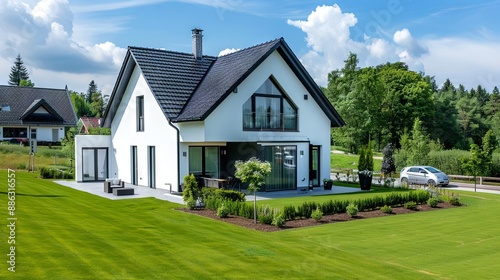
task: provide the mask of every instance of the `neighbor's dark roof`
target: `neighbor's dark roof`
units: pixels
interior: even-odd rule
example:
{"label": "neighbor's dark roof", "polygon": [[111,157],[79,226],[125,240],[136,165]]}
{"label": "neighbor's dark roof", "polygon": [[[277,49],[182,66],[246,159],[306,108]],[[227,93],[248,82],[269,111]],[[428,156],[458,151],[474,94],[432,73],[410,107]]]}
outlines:
{"label": "neighbor's dark roof", "polygon": [[[0,106],[8,105],[11,111],[0,111],[0,125],[52,125],[75,126],[77,121],[75,113],[67,89],[54,89],[31,87],[7,86],[0,86]],[[45,121],[38,123],[33,121],[30,115],[36,111],[39,107],[43,107],[47,111],[52,114],[53,118],[51,118],[49,122]]]}
{"label": "neighbor's dark roof", "polygon": [[341,126],[345,123],[290,49],[282,37],[262,44],[251,47],[221,57],[203,56],[203,60],[196,60],[192,54],[145,48],[130,47],[127,53],[105,113],[105,126],[109,127],[116,112],[129,80],[136,65],[140,68],[144,77],[163,112],[170,121],[177,122],[204,120],[235,88],[273,52],[277,50],[330,119],[333,126]]}

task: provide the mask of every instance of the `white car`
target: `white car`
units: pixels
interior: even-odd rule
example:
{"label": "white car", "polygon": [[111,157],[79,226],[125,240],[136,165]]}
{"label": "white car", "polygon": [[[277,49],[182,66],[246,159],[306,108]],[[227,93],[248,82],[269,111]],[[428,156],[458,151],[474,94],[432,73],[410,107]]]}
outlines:
{"label": "white car", "polygon": [[449,183],[449,178],[446,174],[439,170],[433,167],[429,166],[410,166],[402,169],[400,173],[400,179],[402,184],[415,184],[437,186],[447,186]]}

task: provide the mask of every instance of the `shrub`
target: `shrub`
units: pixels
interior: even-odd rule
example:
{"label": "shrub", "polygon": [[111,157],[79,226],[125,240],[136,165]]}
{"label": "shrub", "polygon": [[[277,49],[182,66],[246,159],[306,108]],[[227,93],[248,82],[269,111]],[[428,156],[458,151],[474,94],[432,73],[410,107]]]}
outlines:
{"label": "shrub", "polygon": [[417,204],[413,201],[409,201],[404,204],[404,208],[411,210],[416,210],[417,208]]}
{"label": "shrub", "polygon": [[393,213],[392,208],[393,207],[385,205],[381,207],[380,210],[382,213],[389,214]]}
{"label": "shrub", "polygon": [[334,200],[330,200],[323,202],[321,205],[321,210],[324,214],[325,215],[329,215],[334,214],[336,209],[335,210],[335,205],[333,201]]}
{"label": "shrub", "polygon": [[296,211],[295,206],[291,205],[285,205],[283,209],[283,215],[285,220],[290,221],[295,219],[297,214],[296,215]]}
{"label": "shrub", "polygon": [[358,209],[357,205],[350,203],[346,208],[346,213],[351,217],[353,217],[357,215],[358,213]]}
{"label": "shrub", "polygon": [[286,222],[284,217],[282,213],[279,213],[274,216],[272,221],[272,225],[276,226],[280,228],[284,227],[284,226]]}
{"label": "shrub", "polygon": [[460,198],[458,196],[454,196],[450,198],[449,201],[450,204],[456,206],[460,206],[461,204]]}
{"label": "shrub", "polygon": [[323,212],[319,209],[321,208],[315,208],[317,209],[313,211],[311,215],[312,218],[317,221],[321,220],[322,216],[323,218]]}
{"label": "shrub", "polygon": [[439,200],[439,199],[435,197],[432,197],[427,200],[427,205],[432,206],[430,207],[436,208],[438,206]]}
{"label": "shrub", "polygon": [[217,214],[216,215],[220,218],[227,218],[229,215],[229,211],[225,206],[223,203],[217,210]]}
{"label": "shrub", "polygon": [[310,218],[312,213],[317,207],[315,202],[304,202],[303,204],[298,206],[297,211],[297,216],[303,218]]}
{"label": "shrub", "polygon": [[183,200],[186,202],[190,199],[197,201],[200,196],[200,191],[198,187],[198,184],[194,175],[193,174],[189,174],[184,177],[184,179]]}
{"label": "shrub", "polygon": [[194,198],[189,198],[186,202],[186,204],[187,208],[191,210],[196,208],[196,200],[192,199]]}
{"label": "shrub", "polygon": [[261,224],[271,224],[273,219],[273,216],[264,214],[260,214],[259,216],[258,214],[258,219]]}
{"label": "shrub", "polygon": [[258,219],[260,223],[265,224],[271,224],[273,217],[273,215],[269,205],[264,206],[266,207],[260,207],[259,211],[258,212]]}
{"label": "shrub", "polygon": [[232,190],[216,189],[215,190],[215,195],[226,200],[237,201],[244,202],[246,201],[245,196],[245,194],[241,192]]}
{"label": "shrub", "polygon": [[74,175],[71,171],[53,168],[47,167],[42,167],[40,170],[40,176],[45,179],[74,179]]}

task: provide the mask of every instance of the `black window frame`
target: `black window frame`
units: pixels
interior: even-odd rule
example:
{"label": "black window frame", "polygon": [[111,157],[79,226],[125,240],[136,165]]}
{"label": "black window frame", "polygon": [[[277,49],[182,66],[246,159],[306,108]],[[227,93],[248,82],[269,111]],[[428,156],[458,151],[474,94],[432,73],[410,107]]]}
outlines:
{"label": "black window frame", "polygon": [[[250,115],[251,121],[247,122],[246,120],[244,107],[248,100],[244,103],[242,112],[243,116],[243,121],[242,126],[244,131],[255,131],[292,132],[298,132],[298,119],[299,119],[297,106],[292,102],[284,92],[281,87],[277,84],[272,76],[268,78],[276,88],[280,94],[275,94],[255,93],[250,97],[251,101],[251,110]],[[275,128],[271,127],[273,117],[267,116],[269,123],[267,123],[269,128],[256,127],[257,114],[256,109],[256,100],[258,97],[263,98],[270,98],[279,99],[280,112],[279,113],[279,127]],[[294,128],[287,128],[285,124],[284,107],[284,100],[294,109],[295,113],[295,121]],[[250,122],[251,127],[246,126]]]}
{"label": "black window frame", "polygon": [[136,130],[139,132],[141,132],[145,130],[144,115],[144,97],[143,95],[141,96],[137,96],[136,99]]}

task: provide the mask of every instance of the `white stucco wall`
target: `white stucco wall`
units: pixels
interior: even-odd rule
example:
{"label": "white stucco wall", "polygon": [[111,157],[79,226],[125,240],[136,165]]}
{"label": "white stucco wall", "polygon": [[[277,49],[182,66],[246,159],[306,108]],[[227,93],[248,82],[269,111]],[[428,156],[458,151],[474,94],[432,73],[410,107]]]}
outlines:
{"label": "white stucco wall", "polygon": [[75,163],[76,167],[75,174],[75,180],[79,182],[83,181],[83,176],[82,172],[83,168],[83,163],[82,148],[108,148],[108,178],[117,178],[117,174],[118,172],[115,158],[112,147],[111,138],[109,135],[75,135]]}
{"label": "white stucco wall", "polygon": [[[131,165],[131,146],[137,146],[138,162],[138,184],[144,186],[148,186],[148,162],[147,158],[148,146],[155,146],[156,152],[156,188],[169,188],[166,184],[172,184],[172,190],[176,190],[179,184],[177,162],[178,155],[177,144],[177,132],[168,122],[151,92],[144,78],[137,67],[133,71],[128,85],[118,109],[111,125],[112,137],[112,144],[115,151],[116,159],[119,172],[118,177],[130,183],[132,178]],[[140,132],[136,130],[136,96],[144,96],[144,131]]]}
{"label": "white stucco wall", "polygon": [[[230,94],[211,114],[204,122],[186,123],[178,124],[181,129],[181,140],[184,144],[183,150],[191,143],[202,142],[273,142],[277,145],[297,145],[297,186],[307,185],[309,173],[309,144],[321,146],[320,153],[321,158],[320,171],[322,179],[330,176],[330,121],[319,106],[309,94],[306,89],[276,50],[253,72],[238,87],[238,92]],[[242,106],[254,93],[272,74],[284,91],[298,108],[298,132],[250,131],[242,131]],[[300,157],[300,150],[304,150],[304,156]],[[304,95],[308,95],[308,99],[304,101]],[[302,178],[307,178],[303,183]]]}

